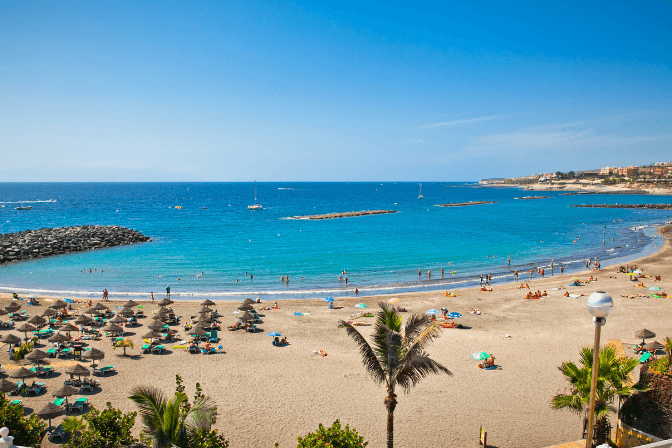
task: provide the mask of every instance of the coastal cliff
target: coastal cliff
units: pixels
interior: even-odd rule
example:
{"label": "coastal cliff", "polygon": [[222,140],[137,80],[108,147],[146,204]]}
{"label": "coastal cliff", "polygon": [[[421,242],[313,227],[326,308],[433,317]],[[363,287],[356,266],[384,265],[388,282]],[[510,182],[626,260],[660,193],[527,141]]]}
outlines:
{"label": "coastal cliff", "polygon": [[118,226],[100,226],[89,225],[83,226],[56,228],[47,228],[0,235],[0,264],[10,262],[84,251],[99,248],[111,247],[151,241],[150,238],[134,230]]}

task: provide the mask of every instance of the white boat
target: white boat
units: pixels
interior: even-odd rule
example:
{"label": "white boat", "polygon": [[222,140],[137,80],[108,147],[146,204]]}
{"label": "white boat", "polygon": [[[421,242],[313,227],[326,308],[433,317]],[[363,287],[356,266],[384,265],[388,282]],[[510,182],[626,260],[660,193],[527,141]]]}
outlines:
{"label": "white boat", "polygon": [[19,206],[21,207],[16,207],[16,210],[30,210],[34,207],[30,206]]}
{"label": "white boat", "polygon": [[424,198],[424,196],[422,194],[422,183],[420,183],[420,189],[418,199]]}
{"label": "white boat", "polygon": [[263,209],[263,206],[257,202],[257,182],[255,179],[255,204],[252,205],[248,205],[248,209],[251,210],[258,210]]}

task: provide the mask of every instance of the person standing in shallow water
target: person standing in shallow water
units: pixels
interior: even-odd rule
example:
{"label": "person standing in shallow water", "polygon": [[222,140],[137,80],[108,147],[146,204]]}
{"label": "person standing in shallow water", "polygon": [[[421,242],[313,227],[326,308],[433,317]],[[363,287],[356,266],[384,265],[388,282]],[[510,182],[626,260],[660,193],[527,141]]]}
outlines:
{"label": "person standing in shallow water", "polygon": [[167,285],[166,290],[167,298],[170,298],[170,287],[171,286]]}

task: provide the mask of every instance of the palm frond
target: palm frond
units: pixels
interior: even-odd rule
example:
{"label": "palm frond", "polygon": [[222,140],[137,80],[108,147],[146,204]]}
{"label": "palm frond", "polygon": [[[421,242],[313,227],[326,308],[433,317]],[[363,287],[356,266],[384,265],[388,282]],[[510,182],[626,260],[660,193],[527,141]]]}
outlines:
{"label": "palm frond", "polygon": [[421,356],[406,357],[399,369],[394,372],[395,382],[403,388],[407,394],[421,379],[431,374],[436,374],[443,373],[452,376],[452,373],[444,366],[425,355]]}
{"label": "palm frond", "polygon": [[166,405],[163,416],[163,429],[169,441],[174,445],[180,443],[181,440],[184,433],[184,417],[181,408],[182,403],[187,399],[186,395],[177,392],[172,399]]}
{"label": "palm frond", "polygon": [[383,302],[379,302],[378,306],[382,309],[377,313],[376,320],[376,327],[383,326],[393,331],[400,332],[401,330],[402,319],[400,314],[391,306]]}
{"label": "palm frond", "polygon": [[188,430],[210,429],[216,417],[217,409],[213,400],[207,396],[202,396],[195,401],[186,417],[185,424]]}
{"label": "palm frond", "polygon": [[567,408],[576,413],[581,413],[584,409],[585,403],[582,399],[582,397],[576,394],[558,394],[552,398],[551,405],[554,409],[563,409]]}
{"label": "palm frond", "polygon": [[386,381],[386,374],[382,367],[380,362],[373,350],[366,340],[355,327],[342,320],[338,323],[340,328],[345,328],[348,334],[355,342],[359,348],[365,368],[373,378],[376,383],[380,384]]}
{"label": "palm frond", "polygon": [[423,332],[426,327],[432,323],[431,319],[426,315],[415,313],[408,318],[404,327],[404,335],[407,340],[412,340],[416,338],[419,334]]}
{"label": "palm frond", "polygon": [[163,435],[163,415],[166,405],[166,401],[162,392],[157,388],[150,386],[137,386],[131,390],[132,395],[129,398],[137,404],[142,419],[147,431],[159,437]]}

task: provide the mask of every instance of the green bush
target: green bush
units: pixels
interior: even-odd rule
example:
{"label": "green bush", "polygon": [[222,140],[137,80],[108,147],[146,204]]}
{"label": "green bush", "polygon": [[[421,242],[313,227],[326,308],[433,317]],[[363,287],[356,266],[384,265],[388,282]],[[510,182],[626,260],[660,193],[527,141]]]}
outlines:
{"label": "green bush", "polygon": [[83,417],[79,417],[73,416],[63,420],[61,424],[64,430],[70,434],[74,434],[78,431],[84,430],[86,428],[86,424]]}
{"label": "green bush", "polygon": [[39,446],[41,439],[41,433],[46,428],[46,424],[38,417],[34,413],[27,417],[25,416],[23,407],[20,405],[11,405],[7,399],[0,399],[0,427],[7,427],[14,438],[14,444],[22,446]]}
{"label": "green bush", "polygon": [[348,424],[343,430],[339,420],[337,419],[330,428],[325,428],[321,423],[317,432],[310,433],[303,438],[298,437],[298,443],[297,448],[353,448],[366,447],[369,443],[364,441],[363,437],[359,436],[358,432],[350,429]]}
{"label": "green bush", "polygon": [[106,408],[102,411],[98,411],[92,404],[90,412],[83,416],[89,427],[80,434],[73,434],[66,448],[117,448],[120,444],[127,445],[137,441],[132,437],[131,432],[137,413],[133,412],[124,414],[120,410],[113,408],[108,401]]}
{"label": "green bush", "polygon": [[228,448],[229,444],[227,439],[216,430],[208,429],[201,429],[187,433],[186,441],[182,446],[182,448]]}
{"label": "green bush", "polygon": [[669,366],[669,361],[667,357],[662,357],[654,361],[650,361],[649,366],[649,370],[655,373],[660,374],[667,374]]}

